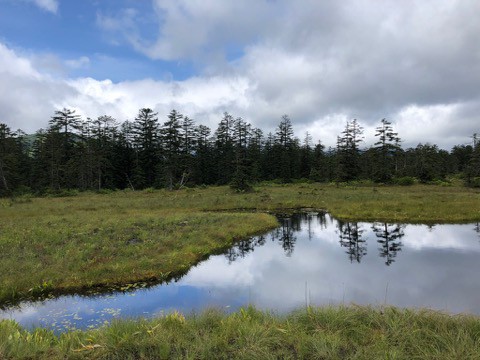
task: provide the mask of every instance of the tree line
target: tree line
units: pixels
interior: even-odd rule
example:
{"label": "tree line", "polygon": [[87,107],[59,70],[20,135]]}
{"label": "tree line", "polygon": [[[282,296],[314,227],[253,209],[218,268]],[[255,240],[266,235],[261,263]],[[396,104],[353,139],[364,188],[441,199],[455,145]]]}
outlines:
{"label": "tree line", "polygon": [[239,190],[248,190],[254,182],[273,181],[288,182],[302,180],[321,182],[346,182],[358,180],[370,180],[381,183],[402,182],[407,183],[415,178],[422,183],[445,179],[449,175],[460,174],[469,186],[480,186],[480,143],[474,134],[472,145],[456,145],[449,151],[439,149],[437,145],[427,143],[403,150],[400,138],[389,121],[382,119],[376,129],[374,146],[362,149],[363,129],[357,120],[347,122],[344,131],[338,135],[336,146],[327,148],[320,142],[314,143],[308,131],[302,140],[295,136],[289,116],[282,116],[275,131],[266,134],[243,119],[225,112],[214,132],[209,127],[196,124],[194,120],[175,110],[170,112],[165,122],[159,122],[158,113],[148,108],[141,108],[134,120],[119,123],[109,115],[84,120],[72,109],[56,110],[46,128],[28,136],[23,130],[12,131],[5,123],[0,123],[0,195],[7,195],[22,192],[40,193],[65,189],[83,190],[165,188],[172,189],[195,185],[228,184]]}

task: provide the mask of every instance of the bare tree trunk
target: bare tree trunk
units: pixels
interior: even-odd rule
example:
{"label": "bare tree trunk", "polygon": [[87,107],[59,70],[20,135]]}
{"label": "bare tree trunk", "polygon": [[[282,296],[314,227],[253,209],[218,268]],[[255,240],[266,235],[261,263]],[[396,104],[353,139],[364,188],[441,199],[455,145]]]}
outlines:
{"label": "bare tree trunk", "polygon": [[130,180],[129,176],[127,176],[129,175],[125,173],[127,180],[132,190],[135,191],[134,187],[131,181]]}
{"label": "bare tree trunk", "polygon": [[179,183],[179,188],[181,189],[185,184],[188,180],[189,174],[188,172],[184,171],[182,175],[182,177]]}

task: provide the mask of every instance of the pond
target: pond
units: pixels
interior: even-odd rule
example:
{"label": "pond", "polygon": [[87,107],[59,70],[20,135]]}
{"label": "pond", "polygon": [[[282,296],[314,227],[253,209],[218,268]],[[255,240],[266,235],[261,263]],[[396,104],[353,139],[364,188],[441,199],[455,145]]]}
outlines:
{"label": "pond", "polygon": [[65,296],[38,302],[27,302],[0,312],[0,318],[12,318],[26,327],[40,326],[51,328],[58,332],[74,328],[93,328],[120,317],[153,317],[175,310],[185,313],[200,312],[210,306],[232,311],[250,303],[261,309],[283,312],[308,305],[333,305],[353,303],[363,305],[393,305],[401,307],[424,307],[455,313],[463,312],[480,314],[480,224],[434,225],[417,225],[353,222],[341,222],[322,212],[279,217],[280,226],[274,230],[238,243],[224,254],[212,256],[192,269],[178,281],[132,291],[92,296]]}

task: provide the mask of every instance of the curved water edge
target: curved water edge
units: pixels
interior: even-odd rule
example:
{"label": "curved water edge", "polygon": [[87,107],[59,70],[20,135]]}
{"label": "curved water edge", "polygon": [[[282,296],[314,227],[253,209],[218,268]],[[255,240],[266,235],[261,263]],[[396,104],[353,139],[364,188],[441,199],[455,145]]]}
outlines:
{"label": "curved water edge", "polygon": [[119,317],[156,316],[176,309],[186,313],[201,311],[207,307],[218,307],[230,311],[251,303],[259,308],[282,312],[306,305],[329,305],[354,303],[366,305],[393,305],[403,307],[426,307],[456,313],[461,311],[480,315],[480,304],[476,300],[480,294],[480,279],[471,275],[480,272],[480,228],[479,224],[423,225],[385,223],[346,222],[337,220],[323,211],[279,215],[280,226],[268,233],[241,241],[220,255],[213,255],[188,271],[185,275],[169,282],[147,288],[148,284],[140,284],[140,288],[105,294],[63,296],[38,302],[24,302],[0,312],[0,318],[12,318],[27,327],[36,326],[48,327],[60,332],[68,329],[96,327]]}

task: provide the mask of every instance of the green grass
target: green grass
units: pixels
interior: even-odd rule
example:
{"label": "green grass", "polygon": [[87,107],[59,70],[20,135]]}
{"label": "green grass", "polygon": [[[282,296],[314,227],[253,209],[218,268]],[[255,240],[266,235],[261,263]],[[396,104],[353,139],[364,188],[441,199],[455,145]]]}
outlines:
{"label": "green grass", "polygon": [[0,303],[55,293],[65,293],[133,284],[142,285],[146,281],[160,281],[174,275],[183,273],[210,254],[229,247],[234,241],[275,227],[277,223],[274,217],[263,212],[276,212],[302,208],[326,209],[339,218],[347,220],[438,223],[443,222],[471,222],[480,220],[480,191],[456,186],[447,187],[420,185],[405,187],[342,186],[313,184],[269,185],[257,187],[255,192],[242,194],[236,193],[226,187],[195,188],[178,191],[121,191],[105,194],[84,193],[74,197],[56,198],[32,198],[0,199]]}
{"label": "green grass", "polygon": [[266,214],[230,213],[168,212],[164,210],[141,211],[137,210],[109,211],[83,210],[76,208],[60,215],[40,213],[29,217],[15,217],[2,220],[2,232],[0,236],[0,251],[2,255],[0,270],[2,285],[0,289],[0,300],[10,300],[54,293],[76,292],[88,289],[117,286],[148,281],[160,281],[185,272],[192,266],[212,253],[230,247],[234,241],[276,226],[276,218]]}
{"label": "green grass", "polygon": [[308,308],[285,315],[277,315],[260,311],[250,307],[229,315],[215,310],[209,310],[200,315],[185,316],[175,313],[151,320],[117,321],[107,327],[86,331],[74,331],[57,336],[52,331],[41,329],[26,331],[12,321],[0,321],[0,358],[7,359],[317,359],[480,359],[480,318],[470,316],[451,316],[429,311],[402,310],[394,308],[342,307]]}

